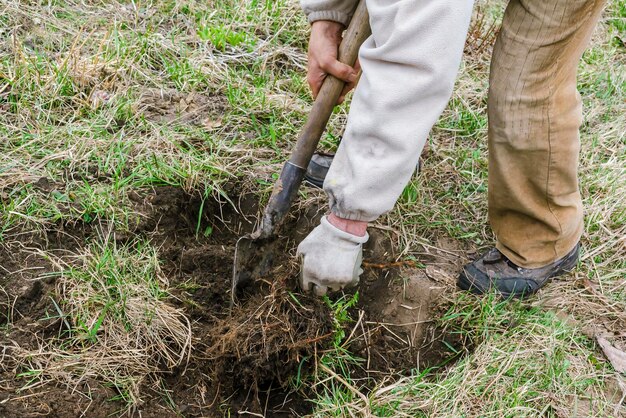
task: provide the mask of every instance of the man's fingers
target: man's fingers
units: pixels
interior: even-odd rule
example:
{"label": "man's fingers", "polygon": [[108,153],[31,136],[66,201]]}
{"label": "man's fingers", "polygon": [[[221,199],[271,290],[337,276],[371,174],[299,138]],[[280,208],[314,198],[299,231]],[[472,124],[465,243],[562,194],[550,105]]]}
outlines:
{"label": "man's fingers", "polygon": [[312,292],[316,296],[320,297],[325,295],[328,291],[328,287],[307,279],[303,276],[305,275],[301,273],[299,283],[300,287],[303,292]]}
{"label": "man's fingers", "polygon": [[335,59],[329,59],[329,60],[322,62],[313,61],[307,76],[307,82],[311,90],[314,99],[316,98],[320,90],[324,80],[327,74],[330,74],[337,78],[346,82],[346,85],[343,90],[337,104],[341,104],[345,99],[346,94],[354,88],[360,75],[360,66],[357,60],[354,68],[353,68]]}
{"label": "man's fingers", "polygon": [[[356,87],[357,84],[361,74],[360,72],[361,71],[357,72],[357,79],[353,82],[346,83],[341,93],[339,98],[338,103],[339,104],[343,103],[347,94]],[[355,65],[355,69],[357,69],[358,61],[357,60],[357,65]],[[359,64],[358,69],[359,70],[360,70],[360,66]]]}
{"label": "man's fingers", "polygon": [[318,94],[325,77],[325,74],[322,72],[313,71],[309,71],[307,78],[307,82],[312,92],[313,98],[316,98]]}
{"label": "man's fingers", "polygon": [[314,99],[317,98],[318,93],[319,95],[319,91],[321,88],[321,83],[318,83],[314,81],[309,81],[308,83],[311,90],[312,95]]}
{"label": "man's fingers", "polygon": [[329,60],[322,62],[321,69],[327,73],[332,75],[335,77],[348,83],[352,83],[356,82],[357,78],[357,72],[351,67],[335,59],[329,59]]}

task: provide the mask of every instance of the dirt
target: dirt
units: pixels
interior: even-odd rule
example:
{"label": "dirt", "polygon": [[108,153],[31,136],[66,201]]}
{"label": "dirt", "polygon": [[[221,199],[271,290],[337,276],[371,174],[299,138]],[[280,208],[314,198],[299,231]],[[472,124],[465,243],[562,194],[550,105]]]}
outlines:
{"label": "dirt", "polygon": [[[315,366],[315,359],[330,347],[333,334],[332,314],[322,300],[298,293],[294,283],[298,268],[293,257],[296,245],[319,220],[323,210],[311,207],[289,220],[278,248],[279,255],[268,277],[253,283],[240,294],[237,305],[230,309],[230,290],[234,244],[239,236],[252,230],[258,207],[254,196],[240,196],[237,210],[225,202],[205,202],[176,188],[163,187],[131,198],[142,217],[131,233],[116,233],[116,240],[122,244],[138,236],[147,236],[158,250],[163,272],[170,282],[171,297],[169,303],[183,310],[192,323],[193,349],[188,363],[175,370],[163,369],[160,387],[146,384],[142,389],[143,403],[128,414],[123,402],[115,401],[116,391],[102,382],[87,379],[72,387],[50,383],[32,390],[23,388],[30,383],[27,377],[16,377],[25,370],[11,359],[12,347],[36,351],[41,343],[59,337],[63,326],[55,308],[55,267],[45,253],[52,253],[62,258],[78,251],[108,227],[101,224],[54,225],[46,231],[20,231],[0,245],[0,324],[4,330],[1,341],[5,356],[0,369],[0,417],[52,416],[57,417],[128,415],[148,417],[176,417],[222,416],[228,410],[232,416],[301,416],[311,411],[313,405],[305,400],[312,394],[306,387],[295,390],[292,383],[295,376],[305,377]],[[346,324],[347,346],[352,353],[365,361],[352,372],[366,385],[373,384],[381,374],[409,374],[412,368],[435,366],[451,356],[450,348],[460,343],[436,328],[432,320],[438,296],[449,281],[440,279],[456,269],[455,261],[442,253],[425,251],[424,258],[430,268],[397,264],[388,231],[373,229],[365,251],[366,266],[359,288],[359,303],[351,312],[353,321]]]}
{"label": "dirt", "polygon": [[185,94],[173,89],[147,89],[140,92],[138,99],[134,106],[134,113],[141,115],[147,120],[161,124],[182,123],[200,126],[210,130],[221,126],[221,119],[215,115],[221,114],[220,110],[225,107],[226,101],[224,96],[195,93]]}

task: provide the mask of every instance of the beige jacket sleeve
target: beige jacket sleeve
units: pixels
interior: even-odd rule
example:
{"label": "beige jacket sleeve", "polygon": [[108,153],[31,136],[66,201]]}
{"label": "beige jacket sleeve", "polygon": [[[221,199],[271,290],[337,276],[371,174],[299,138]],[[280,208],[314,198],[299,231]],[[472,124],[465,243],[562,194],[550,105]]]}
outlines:
{"label": "beige jacket sleeve", "polygon": [[301,0],[301,6],[310,23],[320,20],[328,20],[338,22],[346,26],[348,25],[354,10],[359,0]]}
{"label": "beige jacket sleeve", "polygon": [[329,197],[331,211],[339,217],[353,220],[372,221],[392,208],[415,170],[421,152],[431,129],[449,100],[461,60],[465,39],[471,16],[473,0],[366,0],[373,35],[362,45],[359,53],[362,75],[354,94],[344,135],[324,183],[324,188]]}

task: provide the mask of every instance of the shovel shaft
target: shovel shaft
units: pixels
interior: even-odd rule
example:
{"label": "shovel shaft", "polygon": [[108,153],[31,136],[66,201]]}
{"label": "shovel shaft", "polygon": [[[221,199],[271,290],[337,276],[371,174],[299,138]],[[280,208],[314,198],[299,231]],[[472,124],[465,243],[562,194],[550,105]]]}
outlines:
{"label": "shovel shaft", "polygon": [[[306,123],[302,130],[289,160],[295,166],[306,168],[316,148],[346,82],[331,76],[327,76],[314,103]],[[354,66],[358,55],[359,48],[366,38],[370,35],[369,18],[364,0],[361,0],[356,9],[339,49],[338,60],[350,66]]]}
{"label": "shovel shaft", "polygon": [[[285,164],[277,181],[274,186],[273,191],[263,216],[260,228],[253,235],[257,238],[268,238],[276,233],[296,196],[308,165],[343,89],[345,82],[329,75],[325,79],[289,159]],[[369,18],[365,3],[365,0],[361,0],[356,8],[349,26],[339,47],[338,61],[354,67],[360,46],[370,34]]]}

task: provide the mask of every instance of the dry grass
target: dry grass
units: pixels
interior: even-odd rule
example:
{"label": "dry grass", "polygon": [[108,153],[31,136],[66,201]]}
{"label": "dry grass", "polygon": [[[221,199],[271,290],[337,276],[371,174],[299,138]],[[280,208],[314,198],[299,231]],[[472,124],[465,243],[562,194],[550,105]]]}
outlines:
{"label": "dry grass", "polygon": [[[3,66],[0,70],[0,131],[7,140],[3,143],[0,161],[0,188],[10,192],[10,205],[2,214],[2,230],[23,226],[42,227],[56,221],[106,219],[125,227],[134,220],[129,210],[128,193],[155,185],[170,184],[218,198],[226,181],[246,183],[244,188],[258,190],[257,178],[270,179],[279,162],[276,158],[280,149],[288,145],[307,102],[284,91],[292,86],[287,76],[271,92],[253,86],[256,77],[264,84],[276,67],[287,73],[302,70],[305,56],[301,50],[277,40],[303,22],[293,18],[298,11],[294,4],[271,7],[265,12],[278,20],[261,15],[248,27],[234,28],[247,19],[240,15],[245,9],[221,10],[219,17],[212,14],[207,4],[195,5],[202,18],[180,10],[180,6],[164,0],[145,10],[136,9],[133,5],[116,2],[100,5],[69,1],[58,7],[11,1],[3,3],[2,29],[9,40],[0,51]],[[227,29],[256,33],[255,44],[226,45],[224,52],[200,35],[203,28],[217,23]],[[260,126],[271,117],[286,138],[268,147]],[[52,201],[32,184],[42,177],[52,179],[57,198]],[[276,164],[266,164],[273,157]],[[295,103],[301,110],[291,109]]]}
{"label": "dry grass", "polygon": [[[146,3],[61,1],[55,4],[9,0],[0,4],[0,135],[0,239],[10,242],[25,230],[53,231],[63,225],[101,223],[123,231],[131,231],[140,218],[129,196],[160,185],[173,185],[208,198],[236,201],[238,191],[251,191],[266,199],[272,181],[296,135],[311,101],[304,78],[307,25],[295,1],[241,2],[226,0],[177,2],[161,0]],[[463,336],[473,351],[456,364],[440,372],[413,371],[415,375],[396,381],[384,380],[370,394],[353,384],[344,366],[350,354],[338,352],[324,360],[325,372],[318,375],[332,391],[319,390],[319,416],[572,416],[620,416],[620,380],[592,339],[600,333],[619,348],[624,341],[626,290],[625,132],[626,86],[622,0],[613,1],[580,66],[579,84],[585,108],[580,176],[587,217],[580,268],[527,303],[510,305],[463,296],[453,290],[453,274],[437,276],[448,288],[441,303],[447,311],[439,324]],[[138,248],[118,248],[102,234],[102,245],[88,246],[70,257],[44,253],[57,264],[58,282],[55,299],[63,318],[62,337],[40,341],[40,350],[10,349],[24,377],[32,377],[31,388],[54,380],[74,389],[88,378],[113,384],[130,407],[148,399],[141,389],[158,381],[160,372],[185,363],[190,351],[190,328],[184,314],[164,301],[169,286],[148,243]],[[419,259],[445,241],[455,243],[450,257],[464,258],[494,242],[486,218],[486,95],[490,48],[505,2],[482,1],[473,23],[461,74],[452,100],[431,135],[421,174],[407,186],[395,210],[375,225],[392,232],[400,261]],[[335,149],[348,112],[345,105],[333,115],[322,147]],[[324,203],[323,193],[304,189],[299,207]],[[97,265],[106,257],[117,262],[105,272]],[[126,303],[108,305],[114,288]],[[16,300],[6,297],[9,309]],[[276,315],[284,322],[282,309]]]}
{"label": "dry grass", "polygon": [[[436,270],[433,277],[448,285],[440,304],[449,312],[439,320],[442,326],[464,337],[469,352],[456,364],[430,377],[427,371],[415,371],[418,375],[391,382],[384,382],[364,400],[353,389],[336,380],[345,395],[330,394],[318,409],[318,416],[451,416],[478,417],[494,416],[565,417],[574,416],[617,417],[625,415],[626,386],[623,376],[612,368],[596,342],[597,336],[606,336],[615,347],[626,349],[623,331],[626,327],[626,267],[624,256],[626,252],[626,187],[626,126],[621,115],[626,114],[626,60],[622,45],[615,41],[619,35],[609,23],[619,7],[617,3],[609,7],[580,66],[579,85],[584,102],[585,122],[581,131],[580,179],[585,207],[585,230],[581,263],[575,272],[555,282],[538,296],[523,304],[500,305],[494,300],[469,298],[453,290],[455,277]],[[443,245],[449,249],[449,240],[456,242],[453,257],[461,257],[465,261],[493,243],[493,237],[487,222],[486,101],[490,51],[483,39],[492,41],[496,22],[501,18],[502,2],[485,2],[474,18],[462,68],[451,103],[432,132],[420,174],[407,186],[395,210],[380,223],[394,234],[400,259],[420,259]]]}
{"label": "dry grass", "polygon": [[107,241],[84,248],[80,253],[60,258],[51,254],[44,255],[52,260],[58,272],[55,306],[60,329],[58,338],[40,340],[38,350],[25,349],[16,344],[8,349],[14,362],[11,366],[21,370],[21,376],[31,378],[30,382],[19,390],[23,392],[36,389],[50,383],[63,384],[72,392],[78,389],[86,382],[102,382],[114,388],[130,410],[146,401],[143,390],[151,386],[158,389],[161,373],[187,364],[192,348],[191,324],[184,313],[167,302],[168,282],[161,272],[155,251],[145,243],[137,242],[119,248],[111,236]]}

